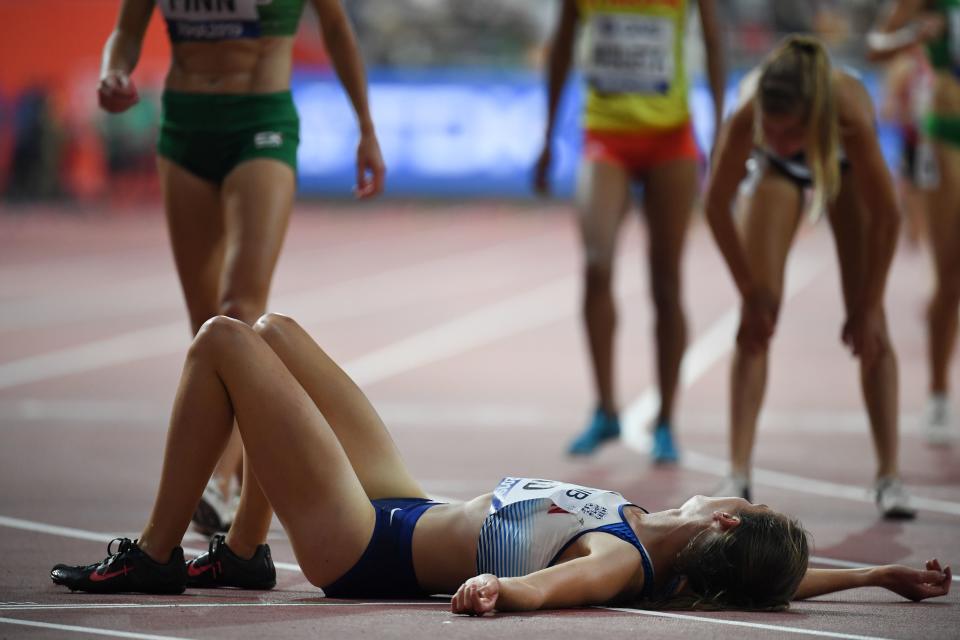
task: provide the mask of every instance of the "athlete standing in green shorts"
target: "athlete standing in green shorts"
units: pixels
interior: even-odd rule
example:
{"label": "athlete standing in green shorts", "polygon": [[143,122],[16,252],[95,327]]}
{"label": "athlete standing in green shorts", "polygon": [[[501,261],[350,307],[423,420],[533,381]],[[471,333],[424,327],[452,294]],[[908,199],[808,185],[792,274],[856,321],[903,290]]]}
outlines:
{"label": "athlete standing in green shorts", "polygon": [[[123,0],[115,30],[106,41],[98,90],[101,107],[111,112],[124,111],[138,101],[131,77],[154,6],[158,5],[167,23],[172,49],[172,62],[165,81],[158,162],[166,215],[176,263],[194,334],[209,317],[226,314],[250,324],[264,312],[273,273],[289,221],[295,193],[299,119],[289,90],[294,38],[306,0]],[[384,166],[367,103],[365,73],[353,32],[339,0],[309,0],[318,13],[324,42],[357,116],[361,132],[357,155],[357,197],[373,197],[383,189]],[[196,516],[202,528],[219,530],[230,523],[234,476],[242,466],[242,446],[235,434],[218,464]]]}
{"label": "athlete standing in green shorts", "polygon": [[949,398],[949,375],[957,340],[960,299],[960,0],[899,0],[867,39],[873,59],[885,59],[917,44],[925,46],[934,73],[929,113],[924,117],[923,132],[933,143],[933,171],[929,171],[926,210],[930,241],[936,274],[936,287],[928,309],[929,399],[923,426],[927,441],[933,445],[949,445],[957,439],[956,425],[951,417]]}

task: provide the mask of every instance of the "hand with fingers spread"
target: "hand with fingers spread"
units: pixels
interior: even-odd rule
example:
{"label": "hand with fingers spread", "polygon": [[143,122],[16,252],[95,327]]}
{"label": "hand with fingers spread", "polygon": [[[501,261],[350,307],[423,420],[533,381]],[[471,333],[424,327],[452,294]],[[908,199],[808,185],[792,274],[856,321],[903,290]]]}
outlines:
{"label": "hand with fingers spread", "polygon": [[451,600],[451,611],[456,614],[465,614],[479,616],[494,610],[500,589],[499,579],[494,574],[482,574],[469,579],[461,585]]}
{"label": "hand with fingers spread", "polygon": [[100,79],[98,87],[98,99],[100,107],[111,113],[120,113],[135,105],[139,100],[138,92],[133,82],[126,73],[118,71],[110,71]]}
{"label": "hand with fingers spread", "polygon": [[740,325],[737,336],[737,341],[740,346],[749,353],[757,353],[766,349],[773,334],[775,328],[779,306],[776,295],[768,289],[763,287],[755,287],[749,291],[742,304]]}
{"label": "hand with fingers spread", "polygon": [[878,585],[911,600],[916,601],[947,595],[949,592],[952,580],[952,572],[950,567],[941,568],[939,560],[933,559],[926,562],[926,570],[915,569],[901,565],[891,565],[880,567],[880,575]]}
{"label": "hand with fingers spread", "polygon": [[550,195],[551,189],[549,178],[550,169],[552,161],[552,153],[549,144],[545,144],[543,149],[535,165],[534,169],[533,184],[534,190],[538,195],[545,196]]}
{"label": "hand with fingers spread", "polygon": [[386,171],[377,139],[375,134],[371,133],[362,134],[358,145],[356,166],[357,174],[357,182],[353,192],[358,199],[365,199],[374,197],[383,191]]}

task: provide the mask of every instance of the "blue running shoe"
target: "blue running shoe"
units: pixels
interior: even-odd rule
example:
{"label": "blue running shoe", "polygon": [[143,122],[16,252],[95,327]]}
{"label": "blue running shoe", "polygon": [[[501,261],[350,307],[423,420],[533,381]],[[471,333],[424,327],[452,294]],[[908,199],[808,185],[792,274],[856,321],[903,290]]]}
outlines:
{"label": "blue running shoe", "polygon": [[666,423],[659,423],[655,429],[653,435],[652,459],[655,464],[669,464],[678,462],[679,455],[674,443],[670,426]]}
{"label": "blue running shoe", "polygon": [[578,436],[570,445],[568,451],[572,455],[591,455],[601,443],[607,440],[618,438],[620,434],[619,416],[609,413],[599,407],[595,411],[591,420],[585,431]]}

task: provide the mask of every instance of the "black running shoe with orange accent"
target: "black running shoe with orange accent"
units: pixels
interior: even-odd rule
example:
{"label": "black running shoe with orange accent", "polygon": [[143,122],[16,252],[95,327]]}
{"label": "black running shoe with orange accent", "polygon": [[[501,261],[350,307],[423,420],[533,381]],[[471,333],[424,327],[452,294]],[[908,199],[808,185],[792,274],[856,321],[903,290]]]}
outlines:
{"label": "black running shoe with orange accent", "polygon": [[[137,592],[155,594],[180,594],[186,589],[187,575],[181,546],[174,548],[167,563],[158,563],[141,550],[136,541],[125,538],[116,538],[108,544],[108,557],[100,562],[85,566],[56,565],[50,572],[53,583],[66,586],[72,590],[94,593],[110,593]],[[118,542],[117,552],[112,552],[113,542]]]}
{"label": "black running shoe with orange accent", "polygon": [[241,559],[227,546],[224,535],[216,535],[211,538],[208,552],[201,555],[186,564],[187,576],[187,586],[193,588],[210,588],[233,587],[244,589],[265,590],[272,589],[276,583],[276,571],[268,544],[260,544],[251,559]]}

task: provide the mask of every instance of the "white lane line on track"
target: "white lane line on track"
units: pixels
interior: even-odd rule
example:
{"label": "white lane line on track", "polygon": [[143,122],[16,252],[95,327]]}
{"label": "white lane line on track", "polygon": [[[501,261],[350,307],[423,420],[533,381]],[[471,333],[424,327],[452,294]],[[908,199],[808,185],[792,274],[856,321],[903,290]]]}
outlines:
{"label": "white lane line on track", "polygon": [[[375,408],[393,432],[407,427],[443,429],[446,433],[454,429],[481,429],[515,428],[544,429],[570,417],[565,410],[537,403],[449,402],[413,402],[381,401]],[[103,422],[121,422],[129,428],[140,426],[153,428],[169,419],[170,408],[167,404],[109,398],[62,399],[24,396],[9,400],[0,400],[0,429],[5,421],[15,427],[27,422],[68,423],[80,430],[86,424],[101,426]],[[863,409],[830,411],[789,411],[763,410],[763,433],[787,433],[805,438],[812,435],[854,435],[861,437],[869,433],[869,421]],[[693,412],[684,410],[683,433],[691,435],[714,434],[724,426],[725,417],[718,416],[716,412],[702,413]],[[923,438],[919,412],[902,412],[899,417],[901,437]],[[956,485],[933,485],[925,483],[926,489],[949,490]]]}
{"label": "white lane line on track", "polygon": [[[752,472],[752,477],[755,483],[760,485],[835,499],[841,499],[864,503],[873,504],[875,500],[870,490],[862,486],[854,486],[808,478],[776,471],[755,468]],[[687,450],[683,454],[682,466],[687,469],[722,476],[729,472],[729,464],[726,460]],[[960,504],[948,501],[911,495],[911,505],[920,509],[949,515],[960,516]]]}
{"label": "white lane line on track", "polygon": [[[810,563],[819,564],[841,568],[869,568],[875,566],[869,564],[835,559],[818,556],[809,556]],[[955,576],[952,581],[960,581],[960,576]]]}
{"label": "white lane line on track", "polygon": [[574,312],[575,300],[571,292],[575,290],[576,279],[567,275],[519,295],[508,298],[455,319],[413,335],[351,361],[344,368],[360,386],[371,384],[401,373],[492,343],[509,336],[552,323]]}
{"label": "white lane line on track", "polygon": [[655,617],[668,618],[689,621],[750,628],[789,634],[794,634],[843,639],[848,640],[888,640],[879,636],[868,636],[800,628],[780,625],[765,624],[689,615],[666,612],[625,608],[599,607],[605,610]]}
{"label": "white lane line on track", "polygon": [[[55,525],[0,515],[0,527],[5,527],[69,538],[103,543],[117,536],[110,533],[97,532]],[[810,559],[817,563],[843,567],[856,568],[871,567],[876,565],[815,556]],[[295,563],[275,562],[276,567],[283,570],[301,572],[299,565]],[[455,502],[458,500],[440,495],[430,494],[431,499],[441,502]],[[198,555],[204,550],[184,547],[184,553]],[[960,575],[953,576],[953,581],[960,582]]]}
{"label": "white lane line on track", "polygon": [[[739,320],[739,308],[736,304],[723,314],[706,329],[686,351],[681,367],[680,384],[683,389],[688,389],[718,362],[730,353],[734,345],[736,331]],[[623,429],[622,439],[629,446],[646,454],[649,450],[649,437],[646,426],[654,418],[659,407],[659,390],[655,387],[648,387],[624,410],[622,419]],[[812,283],[826,266],[826,261],[813,259],[803,260],[798,258],[791,261],[783,300],[784,304]]]}
{"label": "white lane line on track", "polygon": [[0,618],[0,623],[30,627],[56,630],[76,633],[143,640],[187,640],[179,636],[165,636],[96,628],[80,626],[49,623],[8,618]]}
{"label": "white lane line on track", "polygon": [[[478,261],[482,264],[502,257],[502,253],[513,249],[510,241],[468,252],[357,278],[317,290],[302,291],[279,296],[271,302],[270,308],[291,315],[304,324],[321,321],[337,320],[390,310],[400,304],[407,304],[432,295],[430,287],[412,289],[397,286],[397,282],[431,273],[447,273],[455,266],[463,267],[463,262]],[[83,344],[0,364],[0,390],[22,385],[185,351],[189,344],[188,325],[185,320],[140,329]],[[463,317],[463,321],[485,317],[494,321],[504,319],[497,316],[483,316],[484,308],[494,312],[506,305],[508,309],[522,310],[522,300],[527,294],[541,300],[544,289],[566,283],[563,303],[552,309],[554,316],[547,321],[557,320],[575,312],[575,292],[578,279],[571,275],[559,278],[548,284],[480,309]],[[449,325],[458,325],[456,320],[423,333],[440,332]],[[388,358],[393,347],[388,347],[378,354]],[[628,277],[635,282],[639,280],[639,274],[632,274]],[[493,340],[509,334],[494,334]],[[534,243],[546,234],[533,237]]]}
{"label": "white lane line on track", "polygon": [[[106,542],[116,537],[122,537],[115,534],[91,531],[54,525],[0,515],[0,526],[22,530],[59,536],[68,538],[99,542]],[[275,562],[275,566],[279,569],[300,572],[300,568],[297,563]],[[195,548],[183,547],[184,553],[188,555],[200,555],[208,550]]]}
{"label": "white lane line on track", "polygon": [[[46,605],[0,606],[0,611],[24,611],[130,609],[159,609],[273,607],[277,608],[290,607],[368,607],[391,606],[450,606],[448,601],[421,601],[417,602],[326,602],[304,603],[231,603],[147,604],[133,603],[125,604]],[[667,612],[617,607],[590,607],[600,610],[701,623],[751,628],[793,634],[853,640],[887,640],[878,636],[867,636],[778,625],[765,624]],[[115,635],[114,631],[88,630],[83,627],[71,627],[46,623],[25,623],[31,626],[41,626],[58,629],[83,631],[104,635]],[[121,637],[140,638],[161,638],[166,640],[167,636],[150,636],[139,634],[116,633]],[[0,622],[20,623],[24,622],[7,618],[0,618]]]}
{"label": "white lane line on track", "polygon": [[177,609],[200,608],[240,608],[325,607],[434,606],[442,606],[449,607],[450,603],[447,599],[387,602],[339,601],[307,602],[259,602],[237,603],[232,602],[210,603],[97,603],[85,604],[55,604],[45,605],[41,604],[7,605],[0,606],[0,611],[82,610],[121,609]]}

